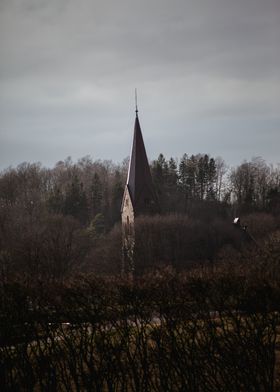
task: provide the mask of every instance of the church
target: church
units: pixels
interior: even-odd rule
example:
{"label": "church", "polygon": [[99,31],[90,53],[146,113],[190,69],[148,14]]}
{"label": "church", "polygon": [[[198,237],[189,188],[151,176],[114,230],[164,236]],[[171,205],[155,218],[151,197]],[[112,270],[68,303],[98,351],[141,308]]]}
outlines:
{"label": "church", "polygon": [[125,187],[121,209],[122,231],[122,274],[134,276],[133,275],[135,268],[134,262],[135,254],[135,230],[136,218],[141,215],[149,215],[159,212],[159,207],[157,198],[153,183],[144,143],[138,115],[138,110],[136,105],[136,114],[134,128],[134,132],[128,171],[127,180]]}

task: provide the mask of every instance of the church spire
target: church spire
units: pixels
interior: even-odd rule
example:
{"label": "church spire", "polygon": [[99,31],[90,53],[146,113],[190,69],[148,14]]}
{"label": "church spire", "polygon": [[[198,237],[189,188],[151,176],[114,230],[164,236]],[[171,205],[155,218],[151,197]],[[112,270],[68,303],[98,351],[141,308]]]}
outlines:
{"label": "church spire", "polygon": [[138,115],[137,96],[137,92],[135,88],[135,108],[136,115],[135,119],[133,140],[129,165],[127,181],[124,193],[121,210],[122,228],[122,255],[122,273],[128,273],[129,276],[133,277],[134,267],[134,251],[136,238],[135,229],[135,218],[139,215],[147,215],[159,211],[157,199],[154,189],[149,164],[147,157],[141,129]]}
{"label": "church spire", "polygon": [[127,185],[130,195],[135,215],[136,214],[148,214],[154,211],[158,203],[155,193],[145,147],[142,134],[138,113],[137,100],[137,94],[136,97],[136,115],[134,127],[134,133],[131,153],[127,181]]}

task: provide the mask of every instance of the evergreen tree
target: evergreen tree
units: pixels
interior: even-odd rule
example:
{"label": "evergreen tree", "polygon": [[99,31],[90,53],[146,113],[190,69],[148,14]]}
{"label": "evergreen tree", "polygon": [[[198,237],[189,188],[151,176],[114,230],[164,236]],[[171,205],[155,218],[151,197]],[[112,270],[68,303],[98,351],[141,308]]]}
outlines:
{"label": "evergreen tree", "polygon": [[187,188],[187,175],[188,177],[187,171],[187,167],[188,157],[186,153],[182,156],[182,157],[179,164],[179,171],[178,176],[179,184],[179,188],[182,192],[182,193],[186,194]]}
{"label": "evergreen tree", "polygon": [[209,158],[207,154],[205,155],[200,157],[198,161],[197,181],[198,188],[199,194],[199,199],[202,200],[203,200],[206,192],[206,188],[208,175],[208,170]]}
{"label": "evergreen tree", "polygon": [[176,161],[171,157],[169,160],[168,165],[167,179],[168,187],[174,191],[175,190],[176,190],[178,180],[177,165]]}
{"label": "evergreen tree", "polygon": [[160,154],[157,160],[153,161],[151,171],[155,187],[160,200],[160,206],[165,201],[164,198],[165,190],[166,192],[165,186],[167,182],[168,174],[168,164],[163,154]]}
{"label": "evergreen tree", "polygon": [[187,161],[186,166],[186,198],[189,199],[193,199],[197,198],[197,182],[198,164],[196,156],[192,155],[191,156]]}
{"label": "evergreen tree", "polygon": [[208,165],[207,176],[207,191],[206,198],[209,200],[216,200],[217,198],[217,193],[215,189],[215,187],[217,172],[215,160],[214,158],[210,158]]}

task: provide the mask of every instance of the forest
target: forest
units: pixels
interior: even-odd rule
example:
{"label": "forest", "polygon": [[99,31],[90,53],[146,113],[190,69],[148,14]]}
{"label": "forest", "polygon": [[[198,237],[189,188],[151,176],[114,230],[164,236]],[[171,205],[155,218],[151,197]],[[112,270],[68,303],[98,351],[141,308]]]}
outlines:
{"label": "forest", "polygon": [[[128,159],[117,165],[109,161],[93,161],[87,156],[75,163],[69,158],[59,162],[51,169],[42,167],[39,163],[24,163],[14,168],[8,168],[0,173],[0,258],[2,280],[17,274],[32,279],[62,279],[74,272],[86,271],[110,274],[118,273],[120,269],[121,247],[120,211],[128,167]],[[277,230],[279,226],[280,204],[280,168],[268,164],[260,158],[245,161],[235,168],[229,168],[222,158],[213,158],[206,154],[184,155],[179,159],[167,159],[161,154],[151,164],[151,171],[159,202],[161,214],[149,217],[139,217],[137,226],[138,236],[137,245],[141,250],[136,263],[140,272],[146,269],[166,265],[182,268],[193,262],[213,261],[224,253],[240,249],[242,245],[240,234],[232,225],[233,218],[239,215],[256,242],[263,241],[266,235]]]}
{"label": "forest", "polygon": [[[280,167],[270,165],[260,158],[245,161],[236,167],[229,168],[222,158],[214,158],[206,154],[188,155],[167,159],[161,154],[150,165],[161,214],[137,217],[134,282],[120,275],[121,255],[120,209],[128,168],[128,158],[118,165],[110,161],[93,161],[89,156],[74,162],[69,158],[56,164],[54,168],[46,168],[38,163],[25,163],[0,173],[0,378],[3,391],[171,391],[237,391],[280,391],[280,312]],[[235,217],[240,217],[241,226],[232,224]]]}

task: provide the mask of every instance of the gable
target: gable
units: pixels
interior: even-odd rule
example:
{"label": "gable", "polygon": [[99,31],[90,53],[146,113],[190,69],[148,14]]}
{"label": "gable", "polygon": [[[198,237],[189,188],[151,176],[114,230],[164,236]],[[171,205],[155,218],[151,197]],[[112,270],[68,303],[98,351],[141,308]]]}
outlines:
{"label": "gable", "polygon": [[134,210],[130,194],[129,190],[127,185],[126,185],[122,203],[121,210],[122,218],[122,222],[125,223],[127,222],[127,217],[128,217],[130,222],[133,222],[134,220]]}

